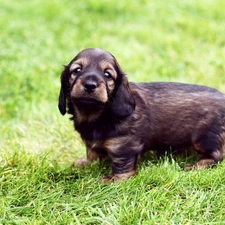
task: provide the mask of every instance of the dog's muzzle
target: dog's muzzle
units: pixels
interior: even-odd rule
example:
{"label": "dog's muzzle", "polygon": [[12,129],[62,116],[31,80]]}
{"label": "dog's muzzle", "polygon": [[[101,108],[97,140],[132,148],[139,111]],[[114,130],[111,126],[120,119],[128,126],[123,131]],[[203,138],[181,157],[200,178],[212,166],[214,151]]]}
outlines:
{"label": "dog's muzzle", "polygon": [[93,73],[91,74],[89,74],[85,76],[83,81],[82,84],[84,88],[85,91],[90,94],[91,93],[92,93],[98,88],[100,81],[100,80],[97,74]]}
{"label": "dog's muzzle", "polygon": [[85,91],[89,93],[91,93],[95,91],[98,86],[97,82],[92,79],[88,79],[86,80],[85,80],[83,84],[84,88]]}

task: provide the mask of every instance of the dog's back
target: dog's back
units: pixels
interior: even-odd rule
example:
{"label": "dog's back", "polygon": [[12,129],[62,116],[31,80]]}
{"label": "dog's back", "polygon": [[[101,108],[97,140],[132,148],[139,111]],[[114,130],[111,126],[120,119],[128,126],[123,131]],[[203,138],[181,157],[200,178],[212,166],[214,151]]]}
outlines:
{"label": "dog's back", "polygon": [[[214,148],[219,148],[217,147],[219,137],[225,129],[225,95],[215,89],[203,86],[169,82],[155,82],[151,83],[130,83],[130,88],[134,95],[137,104],[136,105],[134,116],[142,121],[139,123],[143,126],[140,128],[141,136],[145,136],[145,149],[167,149],[171,147],[175,149],[184,148],[192,146],[205,135],[206,136],[210,133],[215,137],[215,141],[213,143],[209,141],[210,145],[215,144]],[[211,139],[213,138],[204,137],[206,138]]]}
{"label": "dog's back", "polygon": [[170,92],[181,92],[190,94],[191,93],[203,93],[216,94],[220,95],[225,96],[224,94],[213,88],[205,86],[193,84],[180,83],[176,82],[141,82],[139,83],[129,82],[131,89],[136,89],[143,90],[145,89],[154,92],[159,92],[163,93]]}

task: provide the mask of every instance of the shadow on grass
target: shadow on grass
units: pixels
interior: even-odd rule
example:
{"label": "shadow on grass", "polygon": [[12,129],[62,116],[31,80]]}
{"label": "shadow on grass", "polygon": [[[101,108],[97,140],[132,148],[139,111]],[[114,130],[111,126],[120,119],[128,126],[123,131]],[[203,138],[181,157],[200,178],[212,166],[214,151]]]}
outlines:
{"label": "shadow on grass", "polygon": [[175,161],[182,169],[185,164],[192,164],[198,161],[198,156],[196,152],[190,149],[186,149],[188,150],[179,150],[173,151],[175,150],[164,151],[158,152],[160,151],[149,151],[143,154],[139,160],[138,163],[140,165],[144,164],[144,165],[149,163],[150,162],[153,164],[157,165],[162,163],[165,161],[167,161],[172,163]]}

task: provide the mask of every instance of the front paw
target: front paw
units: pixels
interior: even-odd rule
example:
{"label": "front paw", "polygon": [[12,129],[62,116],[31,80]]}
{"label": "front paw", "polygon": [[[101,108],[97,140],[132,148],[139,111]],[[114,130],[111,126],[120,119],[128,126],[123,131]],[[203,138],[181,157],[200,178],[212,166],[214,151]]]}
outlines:
{"label": "front paw", "polygon": [[74,164],[71,164],[75,167],[82,167],[86,165],[90,165],[91,163],[91,161],[86,158],[83,158],[79,159],[72,163]]}
{"label": "front paw", "polygon": [[114,183],[115,181],[115,176],[112,174],[108,175],[107,175],[103,177],[102,177],[100,182],[103,184],[104,183]]}
{"label": "front paw", "polygon": [[134,170],[131,171],[126,173],[120,174],[112,174],[105,176],[101,179],[101,183],[113,183],[124,180],[128,179],[130,177],[135,175],[136,173],[136,171]]}

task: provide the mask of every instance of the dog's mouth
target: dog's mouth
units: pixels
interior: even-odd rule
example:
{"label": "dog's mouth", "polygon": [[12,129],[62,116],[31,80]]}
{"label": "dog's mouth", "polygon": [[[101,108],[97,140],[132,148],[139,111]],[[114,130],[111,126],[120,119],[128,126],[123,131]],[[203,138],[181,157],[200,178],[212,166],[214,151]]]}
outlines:
{"label": "dog's mouth", "polygon": [[74,103],[81,103],[85,105],[85,104],[89,105],[90,104],[104,104],[104,103],[94,98],[86,97],[80,97],[78,98],[74,98],[72,99]]}
{"label": "dog's mouth", "polygon": [[101,109],[105,106],[105,103],[102,102],[96,99],[88,97],[81,97],[77,98],[73,98],[72,101],[77,108],[82,111],[97,111]]}

